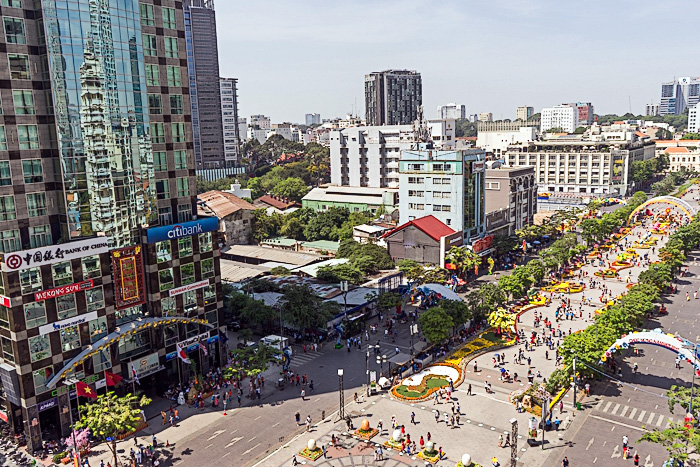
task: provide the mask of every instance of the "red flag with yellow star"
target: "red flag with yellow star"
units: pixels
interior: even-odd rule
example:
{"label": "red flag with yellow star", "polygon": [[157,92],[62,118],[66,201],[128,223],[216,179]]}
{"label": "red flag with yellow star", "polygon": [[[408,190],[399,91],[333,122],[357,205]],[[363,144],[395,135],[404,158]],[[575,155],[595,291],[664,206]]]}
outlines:
{"label": "red flag with yellow star", "polygon": [[97,398],[97,394],[90,386],[83,382],[79,381],[76,383],[76,387],[77,395],[79,396],[91,398]]}

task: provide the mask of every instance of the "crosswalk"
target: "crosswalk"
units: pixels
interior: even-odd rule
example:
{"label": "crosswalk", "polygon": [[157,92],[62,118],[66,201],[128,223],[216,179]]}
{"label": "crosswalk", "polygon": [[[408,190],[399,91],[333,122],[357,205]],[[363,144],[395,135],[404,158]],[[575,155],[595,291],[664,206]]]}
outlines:
{"label": "crosswalk", "polygon": [[321,352],[309,352],[305,353],[301,352],[296,352],[296,348],[291,360],[291,365],[297,366],[305,364],[316,359],[321,356]]}
{"label": "crosswalk", "polygon": [[679,423],[683,420],[676,420],[670,416],[649,411],[608,400],[608,401],[603,400],[597,405],[596,410],[607,414],[616,416],[640,423],[650,428],[657,428],[664,429],[668,427],[673,423]]}

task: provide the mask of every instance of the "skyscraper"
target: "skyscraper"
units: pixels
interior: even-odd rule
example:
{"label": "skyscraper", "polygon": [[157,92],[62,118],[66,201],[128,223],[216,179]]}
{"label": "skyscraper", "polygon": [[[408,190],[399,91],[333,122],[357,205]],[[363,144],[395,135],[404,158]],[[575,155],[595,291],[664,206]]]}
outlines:
{"label": "skyscraper", "polygon": [[460,105],[453,103],[438,106],[437,110],[439,119],[462,119],[466,118],[466,109],[465,105]]}
{"label": "skyscraper", "polygon": [[14,23],[0,37],[0,62],[10,66],[0,68],[2,114],[0,121],[0,411],[15,432],[26,432],[29,451],[40,449],[44,431],[54,439],[69,434],[69,407],[75,412],[65,381],[76,378],[94,387],[104,378],[104,369],[129,378],[131,361],[144,387],[160,392],[181,374],[184,379],[190,368],[179,369],[175,353],[176,343],[194,338],[211,351],[201,364],[207,368],[218,357],[217,332],[201,324],[204,318],[216,327],[221,294],[218,274],[218,222],[210,217],[193,220],[197,209],[187,76],[183,9],[175,0],[114,1],[106,0],[56,0],[44,3],[27,0],[0,1],[2,17]]}
{"label": "skyscraper", "polygon": [[321,118],[320,114],[316,113],[309,113],[305,115],[305,124],[308,126],[321,124]]}
{"label": "skyscraper", "polygon": [[670,82],[662,83],[661,95],[661,99],[659,107],[659,115],[680,115],[684,113],[687,108],[692,108],[700,102],[700,78],[682,77]]}
{"label": "skyscraper", "polygon": [[375,72],[365,75],[365,101],[366,121],[368,126],[411,124],[418,119],[419,108],[422,104],[422,84],[421,75],[417,71],[401,70],[389,70],[380,72]]}
{"label": "skyscraper", "polygon": [[534,114],[534,108],[530,106],[521,106],[516,108],[516,120],[520,120],[525,121],[529,120]]}
{"label": "skyscraper", "polygon": [[234,78],[220,78],[220,84],[221,106],[223,130],[224,152],[225,166],[229,167],[238,165],[240,158],[240,147],[241,141],[238,112],[237,91],[237,84],[238,80]]}
{"label": "skyscraper", "polygon": [[216,20],[213,0],[185,0],[185,31],[193,128],[196,169],[219,168],[226,166],[224,144],[220,91]]}

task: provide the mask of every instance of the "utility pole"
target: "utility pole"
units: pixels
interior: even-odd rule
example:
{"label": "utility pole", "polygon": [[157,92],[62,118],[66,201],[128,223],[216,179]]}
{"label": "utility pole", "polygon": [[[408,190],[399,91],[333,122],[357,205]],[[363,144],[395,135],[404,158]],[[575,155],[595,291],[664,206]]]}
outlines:
{"label": "utility pole", "polygon": [[574,357],[573,360],[573,412],[572,412],[574,417],[576,414],[576,388],[577,384],[576,371],[576,357]]}

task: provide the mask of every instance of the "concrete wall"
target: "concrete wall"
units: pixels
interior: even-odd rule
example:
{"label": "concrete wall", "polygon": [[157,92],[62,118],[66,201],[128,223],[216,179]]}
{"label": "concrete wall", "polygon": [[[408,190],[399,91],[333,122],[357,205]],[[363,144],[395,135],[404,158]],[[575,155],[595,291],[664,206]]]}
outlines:
{"label": "concrete wall", "polygon": [[412,224],[404,229],[386,238],[387,248],[390,255],[395,261],[402,259],[411,259],[423,264],[439,264],[441,260],[440,256],[440,244]]}

